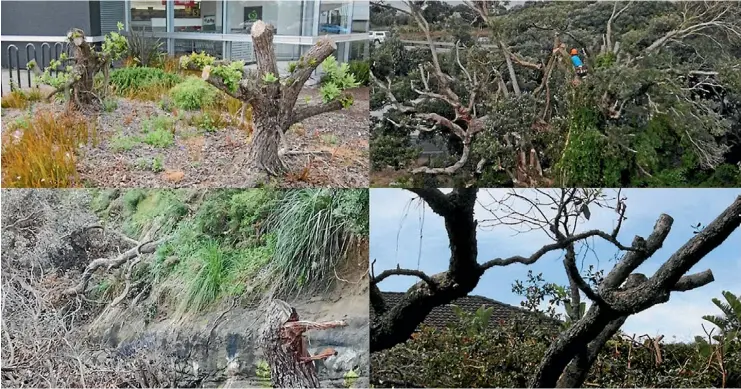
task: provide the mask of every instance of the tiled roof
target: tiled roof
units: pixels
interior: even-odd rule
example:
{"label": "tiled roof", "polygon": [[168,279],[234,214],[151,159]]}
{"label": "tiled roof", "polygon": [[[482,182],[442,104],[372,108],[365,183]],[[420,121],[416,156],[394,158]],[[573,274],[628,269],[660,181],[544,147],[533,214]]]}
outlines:
{"label": "tiled roof", "polygon": [[[528,322],[535,323],[539,322],[556,326],[558,322],[543,315],[481,296],[470,295],[455,300],[450,304],[435,307],[425,319],[423,324],[437,328],[444,328],[447,324],[456,321],[458,317],[450,306],[454,304],[466,312],[474,312],[483,305],[487,308],[492,307],[494,308],[489,324],[490,327],[497,327],[501,321],[508,321],[513,319],[524,320]],[[390,309],[394,306],[399,303],[404,293],[400,292],[381,292],[387,307]],[[371,305],[370,311],[371,321],[375,319],[375,313]]]}

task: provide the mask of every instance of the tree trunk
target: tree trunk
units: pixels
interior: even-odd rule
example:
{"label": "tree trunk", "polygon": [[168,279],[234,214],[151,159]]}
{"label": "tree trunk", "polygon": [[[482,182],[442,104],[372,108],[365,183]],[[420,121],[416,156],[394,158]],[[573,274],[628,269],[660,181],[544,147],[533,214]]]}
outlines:
{"label": "tree trunk", "polygon": [[248,160],[256,167],[267,172],[271,175],[276,176],[284,173],[287,169],[278,152],[281,145],[282,136],[284,129],[281,122],[281,119],[277,112],[277,108],[274,110],[269,107],[264,107],[263,104],[258,104],[253,107],[253,119],[255,124],[251,142],[247,155]]}
{"label": "tree trunk", "polygon": [[[284,133],[293,124],[307,118],[343,108],[343,101],[347,101],[350,95],[343,95],[333,101],[316,104],[296,104],[300,92],[317,67],[336,50],[336,45],[330,38],[322,39],[302,55],[289,75],[280,76],[273,42],[275,27],[258,20],[252,27],[251,32],[257,67],[256,71],[248,71],[244,72],[237,88],[229,88],[222,77],[212,73],[210,65],[204,68],[202,74],[203,79],[234,98],[252,106],[254,129],[250,147],[246,156],[249,164],[264,172],[274,176],[279,176],[286,172],[287,168],[279,153]],[[227,62],[214,62],[214,67],[225,66]]]}
{"label": "tree trunk", "polygon": [[319,359],[324,359],[337,354],[332,350],[324,352],[320,355],[312,357],[308,352],[306,342],[303,336],[304,332],[313,329],[328,329],[347,325],[344,321],[337,321],[318,323],[300,321],[296,310],[286,303],[277,299],[270,302],[267,311],[267,319],[262,328],[259,342],[271,371],[271,382],[273,387],[280,388],[318,388],[320,384],[313,361]]}
{"label": "tree trunk", "polygon": [[103,97],[94,89],[94,76],[108,64],[106,60],[93,50],[89,43],[85,41],[85,35],[83,31],[78,29],[73,29],[68,34],[68,40],[72,49],[72,55],[74,59],[74,64],[72,70],[71,75],[77,78],[70,85],[71,90],[69,96],[70,98],[68,103],[71,108],[79,110],[100,108],[99,107]]}

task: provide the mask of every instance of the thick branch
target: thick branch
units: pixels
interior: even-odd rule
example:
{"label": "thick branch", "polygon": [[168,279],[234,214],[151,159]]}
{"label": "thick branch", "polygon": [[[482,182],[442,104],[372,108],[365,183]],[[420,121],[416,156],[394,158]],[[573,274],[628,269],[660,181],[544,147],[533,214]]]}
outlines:
{"label": "thick branch", "polygon": [[286,85],[283,89],[282,94],[284,102],[288,104],[292,107],[297,100],[302,88],[314,72],[328,57],[334,53],[337,47],[335,43],[327,37],[319,41],[306,52],[302,57],[302,59],[298,61],[294,70],[286,80]]}
{"label": "thick branch", "polygon": [[311,330],[324,330],[334,328],[347,326],[347,323],[343,320],[337,320],[335,321],[322,322],[300,321],[290,321],[285,323],[283,327],[289,329],[301,332],[305,332]]}
{"label": "thick branch", "polygon": [[643,250],[634,251],[627,253],[607,275],[600,286],[600,291],[603,291],[616,288],[624,282],[628,276],[659,249],[670,232],[673,222],[673,218],[663,213],[657,221],[651,234],[647,240],[643,240],[643,238],[636,236],[633,242],[633,247],[643,247]]}
{"label": "thick branch", "polygon": [[509,73],[511,83],[515,94],[518,98],[521,94],[521,91],[518,82],[517,76],[513,66],[512,57],[511,53],[503,41],[499,39],[499,45],[504,54]]}
{"label": "thick branch", "polygon": [[93,261],[87,266],[83,273],[82,278],[78,285],[68,289],[63,292],[66,295],[74,295],[83,293],[85,290],[89,281],[93,274],[98,268],[105,267],[109,270],[115,268],[136,257],[142,254],[151,253],[155,251],[159,245],[165,241],[164,239],[156,241],[151,241],[142,243],[135,247],[128,250],[117,257],[113,258],[100,258]]}
{"label": "thick branch", "polygon": [[377,311],[370,330],[371,334],[370,348],[372,352],[383,350],[407,340],[418,326],[434,307],[448,303],[469,293],[475,288],[483,272],[477,263],[476,223],[473,210],[477,191],[474,187],[464,189],[455,189],[447,195],[436,189],[416,189],[412,190],[425,200],[435,212],[443,216],[448,234],[451,253],[449,267],[447,271],[429,277],[437,287],[434,291],[426,282],[420,282],[411,287],[398,304],[380,315]]}
{"label": "thick branch", "polygon": [[270,73],[277,77],[279,75],[273,42],[274,32],[275,28],[271,25],[267,24],[260,19],[252,25],[251,34],[257,62],[258,75],[261,80],[266,75]]}
{"label": "thick branch", "polygon": [[396,269],[392,269],[386,270],[373,279],[372,278],[371,283],[376,284],[393,275],[397,275],[414,276],[419,278],[428,284],[431,290],[435,291],[437,287],[436,283],[428,276],[423,272],[418,270],[408,269],[402,269],[398,268]]}
{"label": "thick branch", "polygon": [[675,291],[686,291],[698,288],[708,284],[714,281],[714,277],[711,270],[708,269],[700,273],[698,273],[681,277],[673,287],[672,290]]}
{"label": "thick branch", "polygon": [[329,112],[339,110],[343,108],[343,101],[352,97],[348,94],[343,94],[343,95],[329,102],[325,103],[309,105],[301,105],[295,106],[292,115],[291,124],[298,123],[308,118]]}
{"label": "thick branch", "polygon": [[381,292],[376,283],[371,282],[370,287],[369,299],[372,308],[376,315],[382,315],[386,312],[388,308],[384,299]]}
{"label": "thick branch", "polygon": [[694,235],[691,239],[678,250],[661,266],[650,280],[654,286],[667,290],[673,288],[684,274],[688,271],[704,257],[727,239],[741,224],[741,196],[739,196],[724,212],[699,233]]}
{"label": "thick branch", "polygon": [[444,217],[449,216],[454,211],[454,207],[449,196],[445,194],[439,189],[433,188],[430,189],[414,188],[407,189],[414,193],[427,203],[428,206],[437,214]]}
{"label": "thick branch", "polygon": [[578,388],[582,387],[592,366],[596,360],[600,352],[609,339],[615,335],[624,323],[628,316],[621,316],[608,323],[597,336],[597,337],[588,344],[585,349],[580,351],[571,363],[567,367],[563,374],[559,379],[556,385],[557,388]]}

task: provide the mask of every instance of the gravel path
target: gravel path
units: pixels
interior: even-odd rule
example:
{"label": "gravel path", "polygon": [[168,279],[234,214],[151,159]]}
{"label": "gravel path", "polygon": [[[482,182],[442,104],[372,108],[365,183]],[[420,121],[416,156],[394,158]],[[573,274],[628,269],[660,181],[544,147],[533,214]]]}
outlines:
{"label": "gravel path", "polygon": [[[115,147],[117,138],[141,135],[143,124],[150,117],[174,115],[159,108],[156,103],[119,98],[117,110],[97,116],[100,143],[95,147],[84,147],[78,159],[78,170],[86,186],[99,187],[151,187],[255,187],[261,175],[245,166],[244,159],[247,149],[247,132],[234,126],[212,132],[201,131],[182,120],[176,121],[175,144],[166,148],[158,148],[139,142],[127,150]],[[288,174],[270,183],[279,187],[368,187],[369,155],[368,149],[369,119],[368,87],[352,90],[356,102],[349,109],[325,114],[307,119],[290,130],[285,137],[289,150],[325,151],[324,154],[287,156],[287,161],[291,169]],[[3,108],[3,123],[9,123],[29,112]],[[34,110],[63,110],[62,104],[35,104]],[[318,89],[308,88],[301,95],[318,96]]]}

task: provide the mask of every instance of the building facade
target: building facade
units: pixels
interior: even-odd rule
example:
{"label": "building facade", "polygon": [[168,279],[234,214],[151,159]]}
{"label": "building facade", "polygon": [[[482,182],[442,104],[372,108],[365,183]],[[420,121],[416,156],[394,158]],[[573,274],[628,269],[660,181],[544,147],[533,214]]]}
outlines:
{"label": "building facade", "polygon": [[[254,57],[249,29],[256,20],[262,20],[276,27],[275,45],[278,61],[291,61],[297,59],[322,37],[328,36],[337,43],[336,57],[341,61],[365,58],[368,53],[369,1],[336,0],[142,0],[56,1],[4,1],[0,2],[3,68],[8,66],[8,44],[18,47],[21,68],[28,62],[25,46],[30,42],[36,45],[63,41],[68,30],[74,27],[82,29],[92,42],[101,42],[106,33],[117,30],[117,22],[123,22],[126,31],[141,31],[144,35],[160,38],[169,55],[189,54],[194,51],[204,51],[222,59],[252,61]],[[17,66],[13,55],[13,66]]]}

